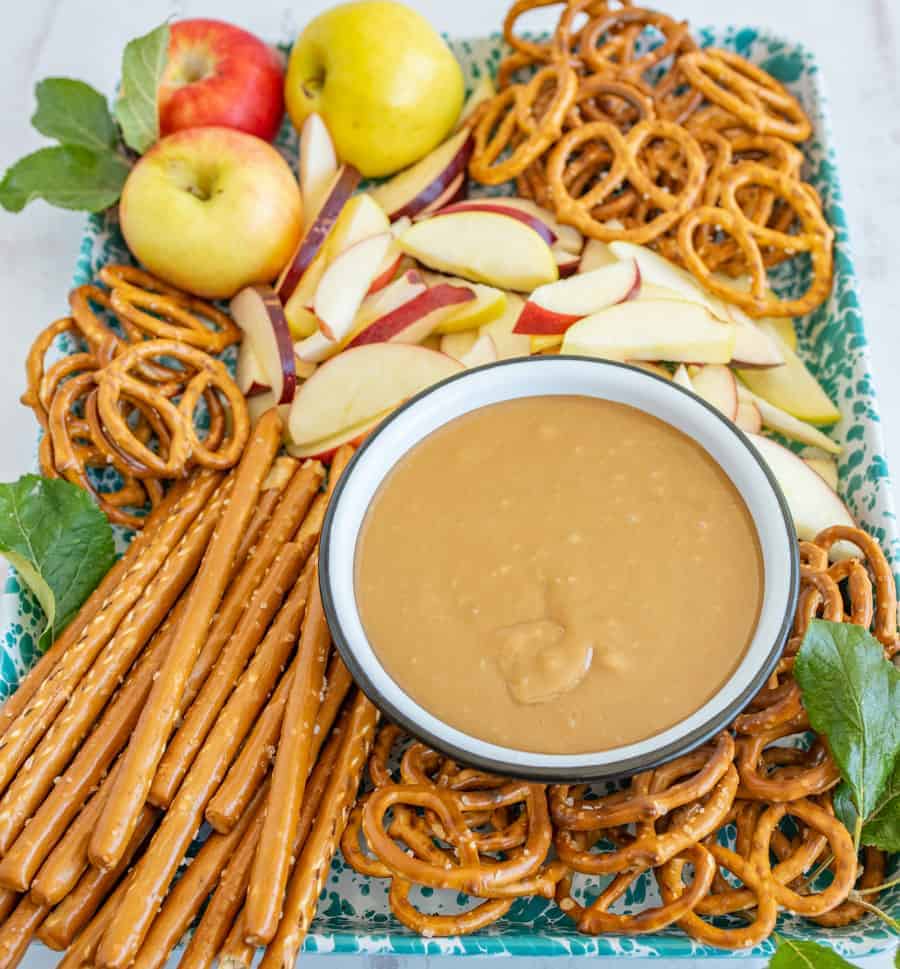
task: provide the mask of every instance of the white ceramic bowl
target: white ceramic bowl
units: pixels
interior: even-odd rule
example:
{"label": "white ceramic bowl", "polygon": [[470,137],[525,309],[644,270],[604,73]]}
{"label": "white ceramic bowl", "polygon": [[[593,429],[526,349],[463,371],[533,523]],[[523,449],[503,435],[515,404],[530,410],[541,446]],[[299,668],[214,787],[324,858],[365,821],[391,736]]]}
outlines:
{"label": "white ceramic bowl", "polygon": [[[325,610],[336,646],[359,685],[386,716],[433,747],[462,762],[500,773],[549,781],[623,776],[662,763],[690,750],[727,726],[763,685],[777,661],[790,630],[796,603],[799,568],[796,535],[785,500],[766,465],[743,433],[700,398],[665,379],[636,368],[606,361],[557,355],[510,360],[464,372],[412,398],[380,426],[359,449],[338,484],[323,529],[320,554],[320,582]],[[686,720],[638,743],[591,753],[559,755],[522,751],[489,743],[450,726],[419,705],[386,672],[366,636],[355,598],[354,563],[358,534],[371,501],[388,472],[416,444],[439,427],[467,412],[509,399],[563,394],[588,396],[629,404],[670,424],[698,442],[725,471],[745,501],[756,527],[764,565],[763,603],[756,631],[742,662],[717,695]]]}

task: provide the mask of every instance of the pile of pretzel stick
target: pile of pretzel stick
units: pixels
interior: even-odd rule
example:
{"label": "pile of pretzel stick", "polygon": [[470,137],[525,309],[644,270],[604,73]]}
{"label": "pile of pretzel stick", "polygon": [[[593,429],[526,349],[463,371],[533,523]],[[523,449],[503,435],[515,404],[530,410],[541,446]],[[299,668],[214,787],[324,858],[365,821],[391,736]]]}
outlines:
{"label": "pile of pretzel stick", "polygon": [[[28,387],[21,401],[32,408],[44,431],[38,455],[43,475],[64,478],[90,492],[111,521],[136,530],[143,526],[142,508],[163,502],[166,481],[185,477],[195,468],[226,470],[238,462],[250,432],[246,401],[224,364],[215,355],[241,339],[240,331],[230,317],[210,304],[171,287],[139,269],[124,265],[108,265],[99,272],[102,285],[85,284],[70,292],[70,315],[55,321],[40,334],[30,350],[26,367]],[[66,333],[80,349],[47,366],[46,359],[57,338]],[[118,472],[119,486],[100,490],[89,473],[111,468]],[[195,417],[201,401],[209,421],[205,431],[197,431]]]}
{"label": "pile of pretzel stick", "polygon": [[[228,472],[200,468],[174,485],[84,607],[0,710],[0,967],[16,966],[33,937],[65,953],[62,966],[160,967],[206,903],[206,908],[182,962],[205,967],[227,952],[234,966],[248,964],[257,946],[266,946],[266,966],[292,966],[358,788],[378,713],[356,689],[332,647],[318,592],[317,545],[330,490],[351,454],[337,452],[325,491],[323,466],[278,455],[283,427],[274,409],[259,419],[238,466]],[[204,821],[214,828],[180,878],[176,878]]]}
{"label": "pile of pretzel stick", "polygon": [[[835,816],[830,796],[840,777],[822,740],[792,744],[808,737],[809,725],[792,671],[795,656],[812,617],[870,627],[890,658],[898,651],[896,588],[891,570],[878,543],[861,530],[836,525],[801,546],[801,591],[792,634],[771,680],[730,728],[708,744],[665,765],[634,776],[622,789],[600,794],[578,784],[547,787],[466,769],[417,742],[410,743],[399,728],[386,723],[380,730],[368,762],[369,791],[355,805],[342,840],[343,857],[361,874],[390,879],[389,902],[396,918],[411,929],[432,937],[476,932],[503,916],[519,896],[552,898],[583,933],[638,934],[677,925],[696,940],[723,949],[753,947],[773,933],[780,908],[832,927],[850,924],[866,914],[865,906],[848,896],[856,887],[873,904],[885,879],[886,854],[868,847],[858,860],[851,835]],[[409,896],[414,885],[465,893],[476,903],[456,913],[422,911]],[[632,915],[611,910],[637,880],[651,871],[661,900]],[[573,881],[579,874],[612,877],[592,902],[581,904],[573,895]],[[863,556],[829,564],[829,549],[841,540],[854,543]],[[725,828],[736,828],[735,846],[726,848]]]}
{"label": "pile of pretzel stick", "polygon": [[[833,234],[814,188],[801,178],[802,153],[797,147],[813,130],[799,101],[774,77],[734,52],[698,48],[686,22],[619,0],[516,0],[505,18],[502,34],[513,51],[499,65],[497,95],[480,105],[472,119],[475,145],[469,168],[473,180],[495,186],[515,179],[518,192],[553,210],[559,220],[600,241],[623,240],[652,246],[691,272],[710,291],[756,316],[801,316],[821,304],[831,291]],[[769,268],[800,256],[808,260],[809,282],[805,292],[784,299],[772,292]],[[517,30],[520,18],[531,9],[563,5],[551,39],[535,41]]]}

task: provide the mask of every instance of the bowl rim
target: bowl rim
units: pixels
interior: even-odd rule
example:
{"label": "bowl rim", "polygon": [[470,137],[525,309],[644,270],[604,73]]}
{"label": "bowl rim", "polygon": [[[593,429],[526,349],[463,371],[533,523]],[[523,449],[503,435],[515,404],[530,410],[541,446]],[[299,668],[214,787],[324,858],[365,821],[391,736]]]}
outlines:
{"label": "bowl rim", "polygon": [[[336,484],[327,509],[321,534],[318,566],[321,601],[335,647],[358,686],[378,709],[413,737],[462,764],[512,777],[554,783],[618,779],[659,766],[699,747],[730,724],[758,692],[774,670],[792,628],[799,591],[799,551],[796,529],[785,497],[772,471],[744,432],[716,408],[694,392],[648,370],[622,362],[574,354],[555,354],[510,358],[461,371],[415,394],[399,406],[360,444]],[[597,766],[557,767],[513,763],[485,756],[435,735],[387,698],[377,686],[346,635],[332,588],[331,547],[335,520],[344,493],[356,467],[387,429],[422,401],[440,389],[485,371],[538,363],[570,361],[626,370],[694,399],[743,445],[768,481],[782,519],[790,551],[788,592],[780,628],[761,664],[738,695],[720,711],[684,735],[648,752]],[[471,411],[450,414],[445,424]],[[379,486],[396,462],[395,460],[379,478]],[[740,670],[738,665],[723,685],[722,690]],[[531,751],[517,751],[526,756],[547,756]],[[552,755],[558,759],[585,755]],[[425,708],[410,698],[413,705]],[[476,742],[489,743],[473,736]]]}

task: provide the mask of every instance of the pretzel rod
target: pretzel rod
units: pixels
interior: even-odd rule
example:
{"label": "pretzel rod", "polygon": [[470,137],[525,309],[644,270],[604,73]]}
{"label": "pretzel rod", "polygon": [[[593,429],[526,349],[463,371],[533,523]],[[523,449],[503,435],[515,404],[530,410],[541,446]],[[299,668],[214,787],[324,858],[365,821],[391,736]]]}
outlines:
{"label": "pretzel rod", "polygon": [[244,562],[253,548],[263,529],[268,523],[291,479],[299,466],[299,460],[283,455],[276,458],[262,486],[260,496],[252,517],[236,553],[236,560]]}
{"label": "pretzel rod", "polygon": [[78,936],[74,943],[70,945],[64,957],[59,964],[58,969],[83,969],[94,964],[97,949],[108,926],[121,903],[133,877],[133,870],[119,884],[103,905]]}
{"label": "pretzel rod", "polygon": [[158,814],[154,809],[145,806],[131,842],[119,863],[113,868],[105,872],[92,867],[85,871],[74,890],[69,894],[50,912],[37,933],[38,938],[51,948],[64,951],[80,931],[91,919],[105,898],[114,887],[155,824]]}
{"label": "pretzel rod", "polygon": [[[229,487],[227,483],[201,512],[146,589],[145,594],[124,619],[110,642],[74,690],[64,708],[13,781],[0,803],[0,852],[8,851],[12,843],[78,749],[81,742],[153,633],[195,574],[217,522],[221,508],[226,505]],[[5,884],[6,867],[0,863],[0,883]]]}
{"label": "pretzel rod", "polygon": [[190,865],[168,894],[146,937],[132,965],[136,969],[159,969],[187,930],[203,903],[213,890],[255,816],[262,810],[268,790],[263,788],[242,819],[228,835],[213,834],[207,839]]}
{"label": "pretzel rod", "polygon": [[[290,684],[284,678],[255,725],[251,734],[207,808],[206,819],[215,830],[226,832],[240,816],[269,767],[280,730]],[[319,710],[313,732],[311,759],[315,759],[328,736],[353,682],[351,676],[337,653],[333,653],[326,676],[325,695]]]}
{"label": "pretzel rod", "polygon": [[156,536],[123,574],[118,584],[69,649],[65,651],[52,671],[40,684],[27,705],[10,725],[0,741],[0,790],[5,790],[18,769],[37,744],[96,657],[112,637],[121,621],[143,594],[147,586],[203,506],[220,479],[218,475],[197,477],[175,505],[161,526]]}
{"label": "pretzel rod", "polygon": [[49,912],[49,908],[35,903],[27,896],[23,896],[13,912],[0,927],[0,969],[12,969],[19,964],[36,932]]}
{"label": "pretzel rod", "polygon": [[133,830],[173,726],[189,671],[196,659],[211,621],[221,601],[234,557],[255,505],[262,483],[280,445],[281,419],[274,407],[261,418],[235,472],[232,491],[191,590],[185,616],[159,672],[125,753],[123,767],[100,817],[90,845],[90,857],[100,867],[111,867],[123,853]]}
{"label": "pretzel rod", "polygon": [[318,569],[316,564],[312,572],[312,589],[297,655],[297,664],[288,697],[272,774],[271,791],[245,903],[245,939],[258,945],[267,944],[276,932],[292,860],[294,840],[308,774],[312,764],[311,745],[317,713],[322,700],[325,669],[331,640],[321,600]]}
{"label": "pretzel rod", "polygon": [[20,894],[8,889],[0,889],[0,924],[5,921],[20,899]]}
{"label": "pretzel rod", "polygon": [[335,765],[322,798],[322,804],[289,880],[282,917],[275,936],[267,948],[259,969],[293,969],[297,955],[314,916],[319,896],[359,787],[362,771],[372,744],[379,713],[361,691],[357,691],[348,715],[346,728]]}
{"label": "pretzel rod", "polygon": [[[110,969],[125,969],[136,955],[178,866],[201,823],[204,809],[265,702],[296,642],[308,598],[308,583],[302,576],[287,599],[254,657],[242,675],[155,834],[148,851],[135,867],[135,877],[124,901],[108,929],[98,954],[99,964]],[[287,675],[293,675],[294,661]]]}
{"label": "pretzel rod", "polygon": [[[313,497],[320,488],[325,469],[317,462],[308,461],[290,481],[274,514],[259,536],[245,566],[232,582],[224,597],[195,664],[189,673],[183,696],[184,709],[194,700],[238,621],[250,597],[283,544],[292,539],[295,532],[313,513]],[[306,549],[307,542],[295,540]],[[305,551],[304,558],[310,553]]]}

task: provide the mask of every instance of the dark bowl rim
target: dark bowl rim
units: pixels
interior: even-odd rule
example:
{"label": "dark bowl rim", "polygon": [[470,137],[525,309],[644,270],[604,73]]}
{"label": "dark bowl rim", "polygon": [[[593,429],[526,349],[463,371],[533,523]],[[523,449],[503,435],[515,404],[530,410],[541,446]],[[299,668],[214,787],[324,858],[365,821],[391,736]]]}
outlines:
{"label": "dark bowl rim", "polygon": [[[666,378],[634,365],[581,355],[556,354],[512,358],[465,370],[419,392],[394,410],[359,446],[336,484],[323,522],[318,563],[320,593],[325,614],[334,644],[357,685],[382,713],[412,736],[459,763],[495,773],[528,780],[554,783],[612,780],[657,767],[693,750],[730,725],[767,681],[781,656],[792,626],[799,590],[799,551],[796,530],[786,499],[771,470],[746,434],[712,405],[698,395]],[[424,729],[385,698],[372,681],[347,640],[331,591],[329,551],[334,518],[346,485],[361,458],[388,426],[430,394],[450,383],[462,380],[481,371],[532,364],[555,363],[568,360],[631,371],[691,397],[719,420],[751,454],[769,482],[777,500],[792,551],[790,565],[790,588],[785,612],[780,629],[765,660],[739,696],[715,716],[689,733],[666,745],[643,754],[595,767],[580,767],[572,771],[564,767],[532,767],[485,757],[444,741]],[[523,754],[540,754],[522,750]]]}

